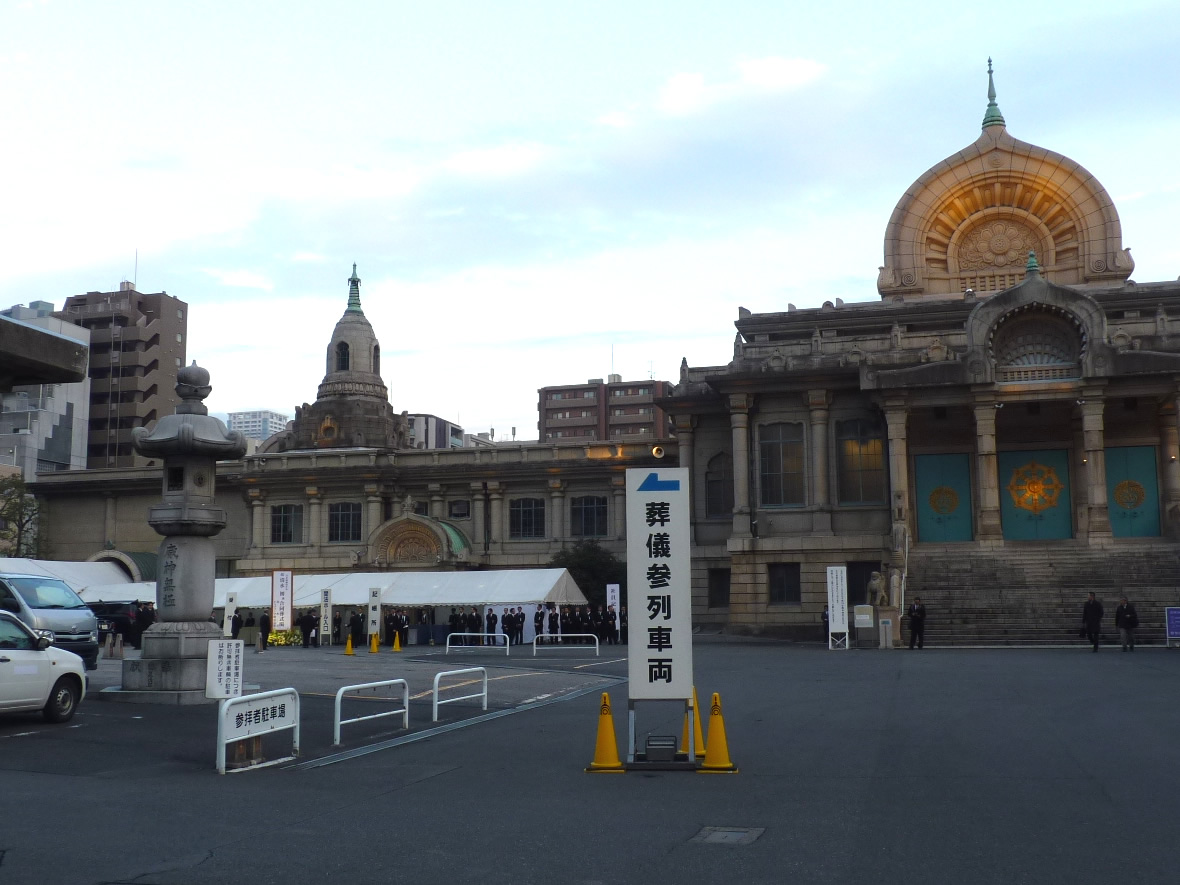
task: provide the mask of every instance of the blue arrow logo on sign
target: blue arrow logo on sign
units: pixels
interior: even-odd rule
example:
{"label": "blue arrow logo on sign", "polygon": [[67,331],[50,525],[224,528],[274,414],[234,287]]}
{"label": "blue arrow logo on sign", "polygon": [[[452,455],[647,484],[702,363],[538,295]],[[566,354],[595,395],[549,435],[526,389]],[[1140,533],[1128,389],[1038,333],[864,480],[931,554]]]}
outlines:
{"label": "blue arrow logo on sign", "polygon": [[660,480],[657,473],[652,472],[648,475],[638,487],[638,491],[650,492],[661,491],[680,491],[680,480]]}

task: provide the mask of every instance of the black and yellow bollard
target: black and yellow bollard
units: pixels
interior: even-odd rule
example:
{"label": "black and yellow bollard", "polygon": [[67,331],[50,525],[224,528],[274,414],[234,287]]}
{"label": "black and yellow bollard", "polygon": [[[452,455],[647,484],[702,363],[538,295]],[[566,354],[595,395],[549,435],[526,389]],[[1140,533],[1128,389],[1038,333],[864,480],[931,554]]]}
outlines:
{"label": "black and yellow bollard", "polygon": [[609,694],[604,692],[601,699],[594,759],[585,772],[617,772],[621,773],[625,770],[619,758]]}
{"label": "black and yellow bollard", "polygon": [[738,769],[730,760],[722,713],[719,693],[714,693],[711,700],[706,753],[704,762],[699,771],[707,773],[737,773]]}

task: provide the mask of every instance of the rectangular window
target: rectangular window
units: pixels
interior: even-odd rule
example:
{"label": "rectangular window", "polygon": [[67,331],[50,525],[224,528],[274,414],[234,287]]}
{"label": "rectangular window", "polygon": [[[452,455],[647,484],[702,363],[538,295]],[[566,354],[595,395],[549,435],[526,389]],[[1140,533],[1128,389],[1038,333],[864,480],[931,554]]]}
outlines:
{"label": "rectangular window", "polygon": [[880,422],[872,419],[853,419],[836,422],[836,435],[838,468],[838,491],[840,504],[881,504],[887,501],[887,482],[884,452],[884,436]]}
{"label": "rectangular window", "polygon": [[298,544],[303,543],[303,505],[284,504],[271,506],[271,544],[294,543]]}
{"label": "rectangular window", "polygon": [[760,499],[762,506],[800,506],[805,504],[804,443],[804,429],[802,423],[780,423],[759,426],[759,433]]}
{"label": "rectangular window", "polygon": [[727,568],[710,568],[708,572],[708,608],[729,608],[730,600],[730,584],[731,570]]}
{"label": "rectangular window", "polygon": [[797,604],[801,603],[800,563],[777,563],[768,565],[768,577],[769,589],[768,602],[772,605]]}
{"label": "rectangular window", "polygon": [[466,519],[470,517],[470,501],[465,499],[463,500],[453,500],[449,502],[449,517],[452,519]]}
{"label": "rectangular window", "polygon": [[571,510],[570,533],[572,537],[605,537],[607,533],[607,498],[603,496],[582,496],[571,498]]}
{"label": "rectangular window", "polygon": [[352,542],[361,540],[361,518],[362,508],[359,502],[329,504],[329,542]]}
{"label": "rectangular window", "polygon": [[545,501],[541,498],[523,498],[512,500],[509,505],[509,514],[510,518],[509,535],[511,539],[541,539],[545,537]]}

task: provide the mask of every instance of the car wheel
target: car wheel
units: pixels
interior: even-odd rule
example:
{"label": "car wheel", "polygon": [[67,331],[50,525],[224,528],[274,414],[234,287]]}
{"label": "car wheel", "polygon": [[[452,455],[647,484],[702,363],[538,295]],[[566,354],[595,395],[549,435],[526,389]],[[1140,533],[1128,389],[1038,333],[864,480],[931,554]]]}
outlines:
{"label": "car wheel", "polygon": [[79,694],[76,682],[69,677],[62,677],[56,683],[43,710],[43,714],[46,720],[57,723],[65,722],[72,718],[76,710]]}

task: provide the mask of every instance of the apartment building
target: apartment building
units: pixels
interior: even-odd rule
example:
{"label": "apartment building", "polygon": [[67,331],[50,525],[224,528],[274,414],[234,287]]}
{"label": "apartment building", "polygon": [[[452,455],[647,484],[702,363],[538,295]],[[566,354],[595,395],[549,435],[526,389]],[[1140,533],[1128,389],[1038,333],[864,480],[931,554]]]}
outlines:
{"label": "apartment building", "polygon": [[539,441],[578,440],[629,441],[668,439],[671,435],[668,416],[656,401],[671,392],[672,384],[655,380],[623,381],[620,375],[612,374],[606,379],[590,379],[584,384],[545,387],[539,390]]}

